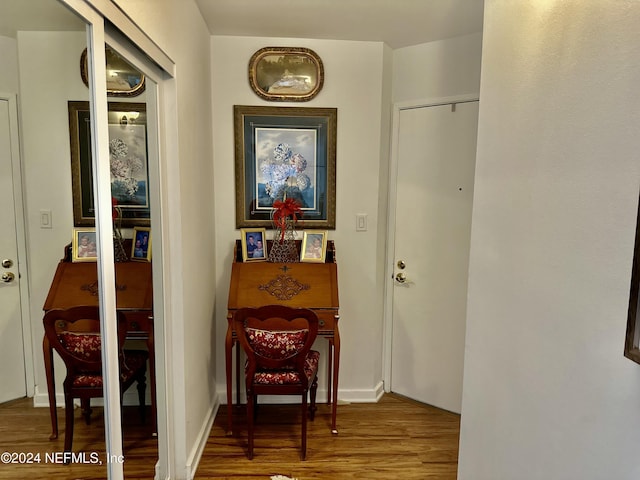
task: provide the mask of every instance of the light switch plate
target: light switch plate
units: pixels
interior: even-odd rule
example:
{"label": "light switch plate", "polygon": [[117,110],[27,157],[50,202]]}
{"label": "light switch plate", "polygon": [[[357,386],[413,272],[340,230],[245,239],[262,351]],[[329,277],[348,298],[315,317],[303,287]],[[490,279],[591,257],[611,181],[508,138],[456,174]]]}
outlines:
{"label": "light switch plate", "polygon": [[367,214],[362,214],[362,213],[356,215],[356,231],[367,231]]}
{"label": "light switch plate", "polygon": [[47,229],[51,229],[52,227],[52,213],[50,209],[41,209],[40,212],[40,228]]}

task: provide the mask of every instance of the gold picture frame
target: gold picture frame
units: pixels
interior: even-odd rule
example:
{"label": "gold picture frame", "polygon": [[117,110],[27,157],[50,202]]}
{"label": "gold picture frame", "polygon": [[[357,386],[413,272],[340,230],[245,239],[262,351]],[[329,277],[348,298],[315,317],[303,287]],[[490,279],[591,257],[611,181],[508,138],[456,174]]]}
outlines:
{"label": "gold picture frame", "polygon": [[243,262],[260,261],[267,261],[267,245],[266,228],[246,228],[241,230],[241,241]]}
{"label": "gold picture frame", "polygon": [[328,231],[316,230],[305,230],[303,233],[300,262],[319,263],[324,263],[326,258],[328,237]]}
{"label": "gold picture frame", "polygon": [[[137,96],[144,92],[145,88],[145,76],[108,46],[105,47],[107,86],[107,95],[115,97],[132,97]],[[89,87],[88,78],[87,49],[85,48],[81,54],[80,63],[80,69],[81,77],[86,86]]]}
{"label": "gold picture frame", "polygon": [[151,229],[148,227],[137,226],[133,228],[132,245],[130,260],[132,261],[151,262],[152,244]]}
{"label": "gold picture frame", "polygon": [[72,249],[72,262],[93,262],[97,261],[97,255],[96,228],[73,228]]}
{"label": "gold picture frame", "polygon": [[255,52],[249,61],[249,82],[252,89],[258,96],[266,100],[275,101],[308,101],[315,97],[323,87],[324,79],[324,67],[321,59],[313,50],[306,48],[282,47],[265,47]]}

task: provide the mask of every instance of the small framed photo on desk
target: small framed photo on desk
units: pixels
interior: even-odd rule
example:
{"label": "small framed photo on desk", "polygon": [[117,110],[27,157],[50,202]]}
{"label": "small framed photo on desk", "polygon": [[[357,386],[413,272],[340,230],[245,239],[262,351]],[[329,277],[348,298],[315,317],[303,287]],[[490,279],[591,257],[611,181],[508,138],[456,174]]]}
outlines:
{"label": "small framed photo on desk", "polygon": [[95,228],[73,228],[72,251],[72,262],[92,262],[97,261],[97,252],[96,233]]}
{"label": "small framed photo on desk", "polygon": [[314,230],[305,230],[303,236],[300,262],[308,262],[323,263],[325,262],[327,247],[327,241],[328,231]]}
{"label": "small framed photo on desk", "polygon": [[245,229],[241,229],[241,236],[242,254],[243,262],[254,261],[266,261],[267,257],[267,251],[266,228],[247,228]]}
{"label": "small framed photo on desk", "polygon": [[151,229],[147,227],[134,227],[133,231],[131,259],[133,261],[151,262]]}

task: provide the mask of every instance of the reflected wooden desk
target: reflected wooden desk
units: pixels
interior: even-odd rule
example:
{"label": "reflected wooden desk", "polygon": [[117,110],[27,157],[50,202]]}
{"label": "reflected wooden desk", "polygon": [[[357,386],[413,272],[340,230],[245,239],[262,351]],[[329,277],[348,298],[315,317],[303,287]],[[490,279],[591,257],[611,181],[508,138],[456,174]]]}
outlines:
{"label": "reflected wooden desk", "polygon": [[[232,269],[228,305],[228,327],[225,340],[225,358],[227,395],[228,433],[232,433],[232,351],[237,342],[232,325],[233,314],[238,309],[244,307],[257,307],[273,304],[310,308],[319,316],[319,329],[318,336],[326,338],[329,342],[328,367],[327,374],[328,402],[332,406],[331,429],[333,433],[337,433],[336,424],[340,347],[340,338],[338,326],[339,314],[337,267],[333,242],[329,243],[326,263],[296,263],[242,262],[241,251],[238,240]],[[240,346],[236,350],[236,399],[240,405]]]}
{"label": "reflected wooden desk", "polygon": [[[127,339],[139,339],[145,341],[149,352],[149,372],[151,393],[153,432],[156,432],[156,411],[155,358],[152,309],[153,301],[152,270],[151,263],[142,262],[115,263],[117,309],[124,312],[127,322]],[[73,263],[63,258],[59,263],[43,308],[45,312],[52,309],[63,309],[75,306],[91,306],[98,305],[97,279],[97,266],[96,262],[86,263]],[[58,437],[58,428],[54,374],[53,351],[45,334],[43,341],[44,359],[52,428],[51,440]]]}

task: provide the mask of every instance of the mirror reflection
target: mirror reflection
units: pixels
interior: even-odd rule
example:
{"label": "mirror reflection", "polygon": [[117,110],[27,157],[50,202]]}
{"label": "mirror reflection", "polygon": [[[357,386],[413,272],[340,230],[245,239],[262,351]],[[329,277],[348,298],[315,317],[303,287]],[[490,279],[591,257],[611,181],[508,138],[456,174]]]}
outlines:
{"label": "mirror reflection", "polygon": [[[0,213],[0,305],[0,426],[0,451],[24,455],[38,455],[41,460],[37,465],[12,465],[11,474],[18,478],[53,478],[68,458],[64,456],[66,434],[71,430],[65,420],[64,379],[68,372],[67,365],[46,339],[43,319],[47,310],[68,309],[80,303],[88,307],[99,303],[95,278],[96,260],[74,262],[72,256],[73,229],[94,227],[75,224],[73,207],[71,135],[69,128],[69,102],[90,102],[90,92],[83,80],[79,66],[80,59],[87,46],[84,22],[62,4],[51,0],[3,0],[0,21],[0,57],[4,61],[0,73],[0,179],[4,194],[4,207]],[[118,293],[118,302],[135,298],[136,303],[126,315],[120,315],[123,334],[122,351],[139,352],[142,360],[131,376],[131,386],[144,385],[144,389],[129,388],[124,395],[122,417],[126,476],[151,476],[157,459],[154,394],[153,341],[152,291],[150,254],[135,262],[129,260],[133,253],[132,236],[136,227],[149,229],[148,203],[146,217],[118,223],[126,258],[116,266],[116,283],[130,286]],[[98,395],[88,400],[74,400],[72,450],[76,454],[68,471],[71,478],[106,478],[105,434],[102,400]],[[139,127],[146,104],[144,76],[119,62],[118,71],[128,69],[131,82],[125,96],[109,98],[109,102],[135,102],[136,106],[118,105],[120,116],[115,128]],[[123,177],[135,179],[137,197],[147,197],[139,191],[148,187],[147,172],[137,171]],[[139,132],[127,145],[132,155],[142,158],[147,150]],[[72,288],[57,288],[69,279],[63,272],[80,267],[80,283]],[[53,322],[56,338],[74,339],[60,322]],[[94,355],[100,348],[95,334],[86,346]],[[80,329],[89,335],[89,314],[84,311]],[[73,297],[79,295],[92,300],[78,302]],[[143,412],[138,407],[142,398]],[[140,413],[146,417],[143,424]]]}

